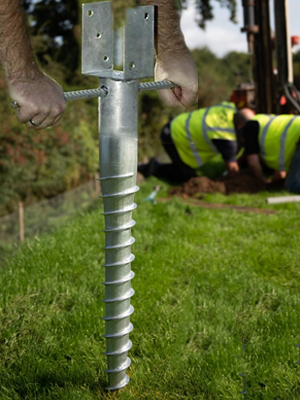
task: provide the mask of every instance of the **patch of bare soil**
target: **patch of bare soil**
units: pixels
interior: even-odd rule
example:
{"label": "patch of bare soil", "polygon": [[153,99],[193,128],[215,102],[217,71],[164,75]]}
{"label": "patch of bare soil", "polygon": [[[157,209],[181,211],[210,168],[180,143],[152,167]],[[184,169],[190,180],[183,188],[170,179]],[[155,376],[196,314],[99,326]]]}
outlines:
{"label": "patch of bare soil", "polygon": [[259,181],[254,177],[250,171],[244,170],[231,177],[224,177],[223,180],[225,184],[226,190],[226,194],[237,193],[247,193],[251,194],[253,193],[257,193],[263,190],[266,190],[266,185]]}
{"label": "patch of bare soil", "polygon": [[224,182],[218,181],[214,181],[204,176],[192,178],[181,186],[174,187],[168,190],[170,195],[179,195],[185,198],[194,196],[200,194],[198,195],[209,193],[214,194],[212,193],[220,192],[226,195],[226,188]]}
{"label": "patch of bare soil", "polygon": [[271,190],[283,188],[283,181],[274,184],[266,185],[260,182],[252,175],[250,171],[246,170],[242,171],[231,177],[224,177],[218,180],[212,180],[204,176],[193,178],[182,185],[170,189],[168,194],[181,196],[184,198],[192,197],[201,198],[203,194],[210,193],[212,194],[218,192],[228,195],[232,193],[250,193],[248,194],[257,193],[263,190]]}

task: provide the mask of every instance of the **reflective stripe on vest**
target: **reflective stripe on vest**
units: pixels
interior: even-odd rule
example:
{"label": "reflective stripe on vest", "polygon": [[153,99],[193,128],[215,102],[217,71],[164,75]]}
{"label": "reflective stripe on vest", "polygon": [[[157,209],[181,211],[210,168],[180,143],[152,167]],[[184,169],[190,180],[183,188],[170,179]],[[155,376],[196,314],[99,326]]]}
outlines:
{"label": "reflective stripe on vest", "polygon": [[236,110],[235,104],[225,103],[208,108],[199,109],[190,113],[185,113],[181,114],[172,120],[171,125],[171,136],[175,146],[182,161],[192,168],[200,167],[214,157],[219,152],[211,140],[215,139],[236,140],[233,122],[233,115]]}
{"label": "reflective stripe on vest", "polygon": [[279,170],[283,171],[286,170],[285,154],[286,140],[288,131],[292,123],[295,119],[298,116],[294,116],[289,122],[285,128],[285,129],[282,134],[280,139],[280,143],[279,162]]}
{"label": "reflective stripe on vest", "polygon": [[195,143],[193,142],[191,133],[189,127],[190,120],[192,115],[192,113],[190,113],[186,121],[185,127],[188,139],[190,144],[191,150],[196,161],[197,161],[198,167],[201,167],[203,164],[203,162],[197,150]]}
{"label": "reflective stripe on vest", "polygon": [[[231,128],[214,127],[210,127],[206,122],[206,118],[210,111],[212,107],[208,107],[205,112],[202,122],[202,133],[205,140],[215,154],[218,154],[219,152],[218,150],[210,139],[208,135],[208,131],[213,131],[217,132],[217,131],[229,133],[235,135],[235,130]],[[224,104],[219,104],[221,105],[213,106],[214,107],[220,107],[227,108],[232,110],[236,110],[236,107],[234,107]]]}
{"label": "reflective stripe on vest", "polygon": [[262,158],[264,158],[266,157],[265,144],[266,135],[269,127],[271,123],[276,117],[277,116],[270,116],[270,119],[263,129],[263,131],[260,140],[260,149]]}
{"label": "reflective stripe on vest", "polygon": [[215,154],[218,154],[218,150],[217,149],[214,145],[212,141],[209,139],[208,134],[208,127],[206,123],[206,118],[211,108],[210,106],[209,108],[207,108],[203,117],[202,122],[202,134],[206,142],[210,147]]}
{"label": "reflective stripe on vest", "polygon": [[300,137],[300,116],[285,115],[271,116],[263,114],[258,114],[252,119],[258,121],[259,125],[259,135],[260,155],[267,166],[275,170],[288,171],[292,159],[296,149],[296,147]]}

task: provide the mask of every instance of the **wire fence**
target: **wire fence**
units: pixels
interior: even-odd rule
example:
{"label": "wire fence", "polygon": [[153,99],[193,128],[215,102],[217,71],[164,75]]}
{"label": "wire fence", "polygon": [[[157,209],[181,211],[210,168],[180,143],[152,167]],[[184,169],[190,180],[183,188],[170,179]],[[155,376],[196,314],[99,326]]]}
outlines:
{"label": "wire fence", "polygon": [[96,197],[100,196],[100,187],[99,182],[95,176],[95,180],[89,182],[67,192],[23,208],[23,203],[19,203],[19,209],[15,212],[0,218],[0,245],[17,243],[51,229],[66,222],[72,216],[79,211],[86,209]]}

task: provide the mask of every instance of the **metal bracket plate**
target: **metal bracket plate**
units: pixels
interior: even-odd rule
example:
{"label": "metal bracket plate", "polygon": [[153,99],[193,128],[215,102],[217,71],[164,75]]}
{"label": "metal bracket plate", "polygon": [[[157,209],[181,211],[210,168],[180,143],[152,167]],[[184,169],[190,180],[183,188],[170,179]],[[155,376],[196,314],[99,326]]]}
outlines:
{"label": "metal bracket plate", "polygon": [[125,39],[124,60],[124,79],[135,79],[152,77],[154,72],[154,23],[155,15],[153,6],[142,6],[132,9],[128,9],[126,13]]}
{"label": "metal bracket plate", "polygon": [[86,4],[83,4],[82,25],[82,74],[99,76],[100,71],[102,77],[107,77],[111,76],[113,69],[113,50],[114,46],[113,27],[113,21],[112,6],[110,1],[105,2],[98,2]]}
{"label": "metal bracket plate", "polygon": [[[123,65],[123,71],[114,70],[114,49],[117,43],[114,42],[112,4],[109,0],[103,2],[89,3],[83,5],[82,57],[82,73],[99,77],[121,80],[127,80],[153,77],[154,71],[154,23],[155,17],[154,6],[140,6],[126,11],[125,38],[121,39],[123,43],[123,60],[121,60]],[[120,60],[116,62],[119,64]]]}

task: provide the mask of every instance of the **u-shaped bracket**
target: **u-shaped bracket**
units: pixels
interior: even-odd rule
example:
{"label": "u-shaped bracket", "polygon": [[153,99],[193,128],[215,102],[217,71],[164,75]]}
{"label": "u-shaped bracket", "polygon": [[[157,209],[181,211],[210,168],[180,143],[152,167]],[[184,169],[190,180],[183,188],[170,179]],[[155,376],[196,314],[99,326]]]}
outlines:
{"label": "u-shaped bracket", "polygon": [[[153,77],[154,67],[154,35],[155,13],[154,6],[142,6],[126,10],[126,22],[124,32],[120,30],[117,38],[115,38],[113,27],[113,20],[112,3],[109,1],[84,4],[83,7],[82,57],[82,73],[88,75],[119,80],[133,80]],[[113,49],[122,48],[122,57],[123,71],[114,70],[114,64],[120,64],[115,62],[117,54]],[[117,46],[114,40],[121,41],[121,46]]]}

